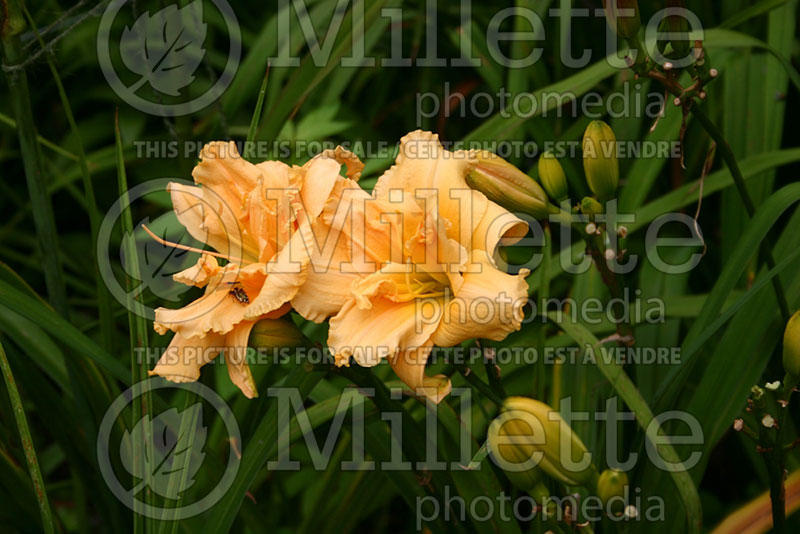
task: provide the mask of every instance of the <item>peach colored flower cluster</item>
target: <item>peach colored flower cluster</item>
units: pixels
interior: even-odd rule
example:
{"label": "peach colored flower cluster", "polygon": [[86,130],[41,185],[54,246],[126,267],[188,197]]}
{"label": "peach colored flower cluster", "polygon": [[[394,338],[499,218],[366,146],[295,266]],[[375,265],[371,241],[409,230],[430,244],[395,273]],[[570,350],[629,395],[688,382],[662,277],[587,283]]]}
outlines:
{"label": "peach colored flower cluster", "polygon": [[[169,190],[178,219],[194,237],[217,251],[202,254],[194,266],[173,276],[177,282],[206,288],[203,296],[182,309],[157,309],[154,326],[159,333],[175,332],[169,350],[151,373],[179,382],[198,380],[200,368],[219,354],[217,350],[196,350],[203,347],[223,347],[230,379],[250,398],[258,392],[245,358],[250,331],[257,321],[280,316],[293,309],[306,320],[331,323],[327,343],[338,365],[374,366],[386,358],[399,378],[418,393],[438,402],[451,391],[448,377],[425,375],[425,365],[433,346],[451,347],[471,338],[502,339],[520,327],[523,317],[521,305],[527,295],[526,270],[513,276],[497,268],[493,258],[499,244],[512,242],[526,235],[527,224],[467,185],[466,178],[477,162],[473,152],[448,152],[433,133],[418,131],[403,137],[395,164],[379,178],[371,194],[356,183],[364,166],[353,154],[342,149],[324,152],[299,168],[274,161],[252,164],[240,157],[233,143],[214,142],[205,147],[193,174],[197,187],[171,184]],[[479,321],[464,311],[482,308]],[[420,321],[420,313],[437,319]]]}

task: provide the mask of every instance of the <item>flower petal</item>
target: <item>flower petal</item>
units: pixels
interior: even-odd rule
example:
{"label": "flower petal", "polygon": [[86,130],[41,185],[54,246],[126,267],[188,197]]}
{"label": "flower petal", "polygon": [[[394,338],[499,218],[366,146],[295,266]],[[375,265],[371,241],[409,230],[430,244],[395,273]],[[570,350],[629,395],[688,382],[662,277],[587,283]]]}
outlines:
{"label": "flower petal", "polygon": [[442,147],[436,134],[419,130],[408,134],[402,138],[395,165],[379,178],[373,193],[376,198],[385,200],[403,195],[412,197],[424,211],[434,210],[447,221],[447,234],[469,249],[473,228],[484,214],[489,199],[468,187],[466,177],[477,162],[469,151],[449,152]]}
{"label": "flower petal", "polygon": [[472,249],[486,251],[490,260],[494,255],[498,245],[508,246],[520,241],[528,233],[528,224],[504,208],[491,201],[487,201],[487,208],[473,230]]}
{"label": "flower petal", "polygon": [[449,394],[452,388],[449,378],[444,375],[425,376],[425,367],[429,356],[432,350],[432,344],[428,343],[421,347],[407,350],[390,359],[390,363],[395,373],[404,383],[410,387],[415,394],[424,396],[437,404]]}
{"label": "flower petal", "polygon": [[306,238],[304,234],[310,230],[302,228],[292,236],[289,242],[266,266],[267,275],[260,289],[247,308],[244,315],[245,319],[254,319],[278,309],[293,298],[305,281],[307,276],[308,257],[304,242]]}
{"label": "flower petal", "polygon": [[246,359],[249,335],[256,321],[245,321],[240,323],[225,336],[225,361],[230,379],[242,392],[248,398],[254,398],[258,396],[257,387],[254,380]]}
{"label": "flower petal", "polygon": [[471,338],[484,338],[494,340],[502,340],[512,331],[520,329],[523,317],[522,308],[527,301],[528,286],[525,280],[530,271],[522,269],[518,275],[511,275],[501,271],[492,265],[484,251],[473,251],[473,265],[480,268],[463,273],[464,283],[454,296],[447,300],[445,312],[437,329],[432,338],[435,344],[442,347],[453,346]]}
{"label": "flower petal", "polygon": [[418,301],[396,302],[382,298],[375,298],[370,309],[360,309],[355,299],[348,300],[339,313],[330,320],[328,343],[336,358],[337,365],[346,365],[349,357],[353,356],[359,365],[369,367],[376,365],[384,358],[392,357],[398,352],[425,344],[430,338],[437,325],[436,322],[421,321],[417,314]]}
{"label": "flower petal", "polygon": [[203,337],[189,340],[178,333],[176,333],[166,350],[157,363],[154,369],[147,373],[151,376],[156,375],[161,376],[170,381],[179,383],[196,381],[200,375],[200,368],[214,359],[218,354],[223,345],[224,335],[210,334]]}
{"label": "flower petal", "polygon": [[184,270],[173,275],[173,280],[186,285],[198,287],[205,287],[213,277],[219,273],[220,268],[215,257],[203,253],[198,259],[196,264]]}
{"label": "flower petal", "polygon": [[220,253],[236,261],[243,260],[252,262],[258,260],[258,244],[241,227],[233,208],[211,188],[203,188],[174,183],[169,183],[167,189],[170,193],[175,213],[179,221],[194,238],[212,247]]}
{"label": "flower petal", "polygon": [[252,298],[250,303],[243,302],[230,293],[234,284],[240,285],[248,297],[254,297],[264,284],[266,267],[262,264],[253,264],[240,269],[234,263],[229,265],[207,285],[204,295],[188,305],[178,309],[158,308],[155,311],[154,329],[163,335],[168,330],[174,331],[189,339],[201,337],[210,332],[225,334],[231,331],[239,322],[243,321],[248,310],[252,305]]}

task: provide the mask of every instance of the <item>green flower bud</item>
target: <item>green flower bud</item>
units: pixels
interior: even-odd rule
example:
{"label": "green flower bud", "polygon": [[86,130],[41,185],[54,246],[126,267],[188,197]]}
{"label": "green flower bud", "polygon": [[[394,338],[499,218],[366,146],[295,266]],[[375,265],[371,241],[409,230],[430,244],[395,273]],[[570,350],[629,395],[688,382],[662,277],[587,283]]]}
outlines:
{"label": "green flower bud", "polygon": [[478,162],[473,171],[469,173],[466,179],[467,183],[470,187],[483,193],[491,200],[512,211],[524,212],[538,219],[543,219],[547,217],[551,210],[546,193],[536,181],[520,170],[500,157],[488,151],[479,151],[474,154]]}
{"label": "green flower bud", "polygon": [[263,319],[257,322],[253,327],[250,334],[248,345],[255,348],[267,349],[289,347],[298,347],[304,345],[305,338],[299,328],[290,320],[286,318],[280,318],[278,319]]}
{"label": "green flower bud", "polygon": [[608,505],[611,500],[612,512],[618,514],[623,512],[625,504],[625,490],[629,483],[627,474],[621,471],[610,469],[606,469],[600,475],[597,485],[597,493],[604,504]]}
{"label": "green flower bud", "polygon": [[[658,30],[659,36],[657,43],[658,48],[661,54],[674,59],[681,59],[688,56],[692,48],[692,44],[689,34],[690,31],[689,22],[685,17],[678,14],[669,14],[660,22]],[[671,9],[685,9],[685,2],[682,0],[667,0],[667,7]],[[667,50],[667,45],[671,45],[671,50]]]}
{"label": "green flower bud", "polygon": [[641,26],[641,22],[638,3],[638,0],[603,0],[603,5],[609,25],[622,37],[626,39],[631,39],[637,37]]}
{"label": "green flower bud", "polygon": [[557,202],[561,202],[567,199],[569,195],[566,177],[563,168],[552,152],[546,152],[539,158],[538,165],[539,177],[542,185],[550,197]]}
{"label": "green flower bud", "polygon": [[580,209],[583,214],[588,215],[598,215],[603,213],[603,206],[595,199],[591,197],[585,197],[581,202]]}
{"label": "green flower bud", "polygon": [[[589,453],[580,439],[555,410],[539,401],[523,397],[508,397],[502,407],[501,414],[492,421],[489,430],[489,441],[495,459],[506,472],[514,470],[518,472],[533,469],[529,482],[532,487],[536,487],[534,477],[537,466],[551,477],[568,486],[593,486],[597,479],[596,467],[587,459]],[[509,465],[500,463],[507,458],[513,459]]]}
{"label": "green flower bud", "polygon": [[617,142],[611,127],[601,121],[594,121],[587,127],[583,140],[583,158],[585,175],[589,186],[593,193],[603,202],[614,198],[619,182],[619,167],[617,155]]}
{"label": "green flower bud", "polygon": [[788,322],[784,333],[783,344],[783,365],[785,370],[795,381],[800,380],[800,310],[792,316]]}

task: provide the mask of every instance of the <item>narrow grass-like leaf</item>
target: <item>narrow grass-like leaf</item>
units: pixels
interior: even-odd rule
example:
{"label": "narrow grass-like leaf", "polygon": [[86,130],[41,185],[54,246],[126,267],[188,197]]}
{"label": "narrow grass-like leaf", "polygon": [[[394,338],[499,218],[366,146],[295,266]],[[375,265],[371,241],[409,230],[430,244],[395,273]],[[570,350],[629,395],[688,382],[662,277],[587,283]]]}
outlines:
{"label": "narrow grass-like leaf", "polygon": [[0,342],[0,365],[14,412],[16,422],[33,486],[38,504],[43,528],[46,533],[51,534],[55,532],[55,525],[44,482],[22,403],[2,342]]}
{"label": "narrow grass-like leaf", "polygon": [[718,28],[732,28],[740,25],[754,18],[769,12],[786,4],[789,0],[763,0],[756,4],[749,6],[722,22]]}
{"label": "narrow grass-like leaf", "polygon": [[[113,352],[113,319],[110,294],[102,279],[97,256],[97,238],[101,221],[101,217],[97,205],[88,162],[78,126],[75,120],[73,112],[59,73],[50,54],[45,54],[46,61],[54,79],[67,121],[76,140],[78,161],[83,181],[85,200],[90,222],[90,246],[94,263],[94,272],[95,276],[99,319],[103,345],[108,351]],[[42,49],[46,47],[30,14],[25,8],[25,13],[37,39]]]}
{"label": "narrow grass-like leaf", "polygon": [[[596,354],[597,367],[620,396],[634,413],[637,421],[642,429],[647,433],[647,438],[651,440],[659,435],[660,425],[653,424],[654,418],[653,413],[631,380],[622,368],[611,360],[606,361],[602,354]],[[669,473],[680,495],[686,511],[687,518],[687,533],[700,533],[702,514],[701,506],[697,489],[688,471],[684,470],[676,470]],[[599,340],[583,326],[572,322],[558,312],[546,314],[549,318],[567,333],[580,346],[591,346],[597,349],[600,344]],[[676,464],[682,463],[677,453],[671,444],[664,444],[661,439],[662,446],[660,450],[664,461]]]}
{"label": "narrow grass-like leaf", "polygon": [[[203,522],[208,532],[229,532],[248,490],[266,461],[277,449],[278,433],[290,431],[285,428],[279,428],[275,423],[278,407],[277,399],[273,399],[269,404],[269,408],[243,452],[238,471],[232,485],[220,502],[211,509]],[[314,370],[309,366],[300,364],[293,369],[282,385],[285,388],[297,388],[301,399],[304,400],[324,375],[323,371]]]}
{"label": "narrow grass-like leaf", "polygon": [[[30,91],[26,74],[24,69],[14,69],[7,73],[8,83],[11,96],[11,105],[16,117],[17,128],[24,169],[32,205],[34,218],[49,298],[56,310],[63,316],[67,316],[66,294],[55,223],[51,201],[47,190],[30,99]],[[8,65],[16,65],[24,60],[19,35],[6,35],[2,43],[4,59]]]}
{"label": "narrow grass-like leaf", "polygon": [[[39,144],[44,147],[49,149],[57,154],[74,161],[79,161],[79,157],[53,142],[37,134],[36,138]],[[0,122],[4,123],[16,130],[17,128],[17,122],[12,118],[0,112]]]}
{"label": "narrow grass-like leaf", "polygon": [[[129,259],[126,278],[127,288],[127,302],[131,347],[131,382],[135,387],[147,377],[147,363],[148,331],[143,305],[140,300],[141,292],[135,297],[134,279],[141,280],[137,247],[133,239],[123,240],[125,257]],[[133,408],[131,428],[135,427],[140,421],[144,428],[144,444],[133,439],[133,458],[143,464],[138,472],[146,474],[145,483],[145,502],[151,505],[153,496],[151,489],[152,485],[150,481],[151,470],[144,464],[146,457],[154,458],[154,450],[151,423],[148,413],[152,404],[150,391],[141,394],[135,390],[133,394]],[[117,167],[118,189],[122,202],[121,222],[124,235],[133,235],[133,226],[129,200],[124,155],[117,111],[115,115],[115,138],[117,150]],[[138,508],[142,504],[135,498],[134,503],[134,531],[154,530],[154,520],[138,512]],[[142,450],[143,445],[149,453]],[[137,348],[142,350],[137,354]]]}
{"label": "narrow grass-like leaf", "polygon": [[93,341],[50,308],[39,301],[29,296],[7,282],[0,279],[0,303],[22,316],[36,322],[41,328],[50,333],[53,338],[71,347],[76,354],[81,354],[94,361],[116,378],[124,383],[128,383],[130,379],[130,373],[123,365]]}
{"label": "narrow grass-like leaf", "polygon": [[268,63],[258,95],[256,105],[251,120],[245,145],[245,157],[249,159],[253,159],[255,152],[254,143],[258,127],[261,121],[262,109],[266,93],[270,67]]}

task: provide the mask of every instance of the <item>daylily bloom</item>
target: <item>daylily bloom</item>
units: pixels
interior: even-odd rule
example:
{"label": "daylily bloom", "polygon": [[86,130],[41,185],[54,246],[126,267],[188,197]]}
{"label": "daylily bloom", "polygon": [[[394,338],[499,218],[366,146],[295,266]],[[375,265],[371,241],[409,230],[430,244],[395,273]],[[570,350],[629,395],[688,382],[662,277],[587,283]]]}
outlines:
{"label": "daylily bloom", "polygon": [[337,365],[348,365],[351,356],[361,366],[374,366],[386,357],[397,375],[412,389],[439,403],[450,391],[450,382],[444,375],[425,376],[425,365],[434,345],[449,347],[473,338],[501,340],[520,327],[523,316],[521,308],[527,296],[526,269],[513,276],[497,269],[492,256],[501,240],[509,244],[525,236],[527,224],[467,185],[465,178],[478,162],[474,152],[446,152],[434,134],[417,130],[403,138],[395,165],[378,180],[372,196],[346,180],[339,181],[313,228],[316,240],[306,281],[291,302],[297,311],[307,319],[320,322],[331,316],[328,344],[335,355]]}
{"label": "daylily bloom", "polygon": [[[224,351],[230,379],[250,398],[257,396],[257,389],[245,359],[249,335],[254,324],[261,319],[279,317],[290,310],[289,303],[306,279],[308,257],[305,244],[310,238],[311,223],[321,212],[340,177],[341,162],[348,163],[348,176],[357,179],[361,169],[345,151],[328,151],[314,158],[302,167],[294,167],[275,161],[252,164],[240,157],[234,143],[214,142],[205,146],[192,176],[199,187],[171,183],[168,187],[178,219],[195,239],[205,243],[217,251],[203,253],[195,265],[173,276],[176,282],[205,288],[204,296],[180,309],[158,308],[155,314],[154,329],[161,335],[172,329],[175,333],[169,347],[150,374],[159,375],[177,383],[199,379],[199,369]],[[216,257],[226,258],[227,263],[221,267]]]}

